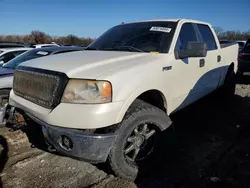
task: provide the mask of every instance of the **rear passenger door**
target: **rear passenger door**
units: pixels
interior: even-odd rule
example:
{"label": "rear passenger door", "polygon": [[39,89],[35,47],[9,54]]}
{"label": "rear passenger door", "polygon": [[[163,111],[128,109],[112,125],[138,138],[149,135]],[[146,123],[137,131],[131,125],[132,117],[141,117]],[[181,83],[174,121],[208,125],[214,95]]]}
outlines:
{"label": "rear passenger door", "polygon": [[203,91],[203,95],[209,94],[211,92],[217,88],[220,79],[221,73],[220,63],[222,62],[214,36],[209,26],[204,24],[195,24],[195,27],[197,31],[199,39],[199,41],[204,42],[207,44],[207,56],[203,58],[204,60],[204,65],[203,70],[204,74],[202,80],[203,78],[203,83],[205,83]]}

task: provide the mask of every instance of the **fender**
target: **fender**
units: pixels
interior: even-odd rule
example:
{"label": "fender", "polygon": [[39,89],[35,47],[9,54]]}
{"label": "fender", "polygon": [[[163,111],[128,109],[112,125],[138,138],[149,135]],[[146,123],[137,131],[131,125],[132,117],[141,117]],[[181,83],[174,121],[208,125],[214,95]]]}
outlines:
{"label": "fender", "polygon": [[[128,97],[125,101],[116,119],[116,122],[119,123],[122,121],[127,111],[133,102],[142,94],[147,91],[154,90],[156,90],[160,92],[163,98],[165,104],[167,104],[167,101],[164,95],[163,96],[163,92],[159,89],[152,88],[148,87],[143,87],[143,88],[141,87],[136,90],[131,94]],[[160,127],[162,131],[163,130],[164,130],[168,127]],[[165,105],[166,109],[166,111],[168,111],[167,106],[168,105]],[[169,121],[169,127],[171,123],[171,122],[170,118]]]}

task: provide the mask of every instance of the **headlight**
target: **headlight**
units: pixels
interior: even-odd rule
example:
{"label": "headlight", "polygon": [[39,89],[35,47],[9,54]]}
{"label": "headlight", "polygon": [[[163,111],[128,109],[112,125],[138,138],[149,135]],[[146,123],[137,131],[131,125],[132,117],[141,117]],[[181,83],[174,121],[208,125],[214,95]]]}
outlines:
{"label": "headlight", "polygon": [[61,102],[64,103],[80,103],[91,104],[106,103],[111,102],[112,96],[112,87],[110,82],[104,81],[81,80],[76,79],[72,79],[71,81],[70,79],[64,91],[64,93]]}

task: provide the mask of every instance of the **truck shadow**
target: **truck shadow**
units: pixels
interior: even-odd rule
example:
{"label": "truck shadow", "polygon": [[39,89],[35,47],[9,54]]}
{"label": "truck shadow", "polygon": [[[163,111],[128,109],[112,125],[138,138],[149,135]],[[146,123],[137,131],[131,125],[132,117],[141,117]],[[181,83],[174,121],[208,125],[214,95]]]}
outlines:
{"label": "truck shadow", "polygon": [[237,76],[236,83],[239,84],[246,84],[246,85],[250,84],[250,75],[240,75],[242,76]]}
{"label": "truck shadow", "polygon": [[250,136],[250,97],[242,97],[236,94],[231,98],[224,100],[219,90],[200,100],[171,116],[173,123],[166,131],[162,132],[161,136],[160,149],[152,160],[148,161],[150,169],[145,170],[143,165],[139,167],[139,174],[136,183],[139,188],[157,187],[186,188],[224,188],[235,188],[241,187],[246,188],[250,187]]}
{"label": "truck shadow", "polygon": [[[6,139],[2,136],[0,134],[0,174],[1,174],[8,159],[8,145]],[[2,185],[1,177],[0,175],[0,188],[4,185]]]}
{"label": "truck shadow", "polygon": [[[173,125],[161,134],[158,154],[148,162],[147,171],[144,166],[139,166],[139,175],[135,182],[139,188],[144,188],[151,187],[156,188],[160,187],[191,188],[196,188],[225,187],[230,188],[237,187],[250,187],[250,159],[248,159],[248,153],[250,157],[250,137],[248,136],[250,132],[250,98],[235,95],[229,100],[222,100],[219,90],[180,111],[172,115]],[[27,135],[31,143],[36,147],[48,151],[45,143],[41,142],[43,136],[39,127],[33,125],[28,128],[23,130]],[[225,71],[228,67],[225,66],[211,71],[203,75],[195,85],[193,90],[196,90],[214,74],[218,71]],[[192,99],[190,93],[181,105],[184,105]],[[32,136],[34,132],[41,133],[41,135],[36,134]],[[27,124],[34,124],[33,121]],[[105,164],[104,166],[105,171],[107,171]]]}

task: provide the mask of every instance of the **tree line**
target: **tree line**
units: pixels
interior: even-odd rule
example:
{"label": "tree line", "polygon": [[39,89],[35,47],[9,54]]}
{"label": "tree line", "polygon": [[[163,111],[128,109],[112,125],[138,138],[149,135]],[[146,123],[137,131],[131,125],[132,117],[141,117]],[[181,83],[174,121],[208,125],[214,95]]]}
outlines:
{"label": "tree line", "polygon": [[[86,46],[90,44],[94,39],[94,38],[87,37],[89,38],[84,37],[80,37],[72,34],[70,34],[66,36],[62,36],[58,37],[49,35],[44,32],[38,30],[32,31],[30,32],[32,33],[25,35],[0,35],[0,41],[11,42],[15,42],[34,43],[39,44],[46,43],[50,43],[54,42],[61,45],[81,45]],[[250,39],[250,30],[246,32],[236,31],[225,31],[220,27],[214,27],[214,29],[217,35],[220,40],[245,40]]]}
{"label": "tree line", "polygon": [[250,28],[249,31],[242,31],[244,32],[238,31],[225,31],[220,27],[214,27],[214,29],[217,35],[220,40],[246,40],[250,39]]}
{"label": "tree line", "polygon": [[81,37],[79,37],[75,35],[71,34],[70,35],[57,37],[58,36],[51,36],[41,31],[35,30],[30,33],[31,34],[23,35],[0,35],[0,41],[9,42],[16,42],[31,43],[42,44],[46,43],[50,43],[54,42],[61,45],[79,45],[86,46],[90,44],[94,39],[94,38],[87,37],[89,38]]}

